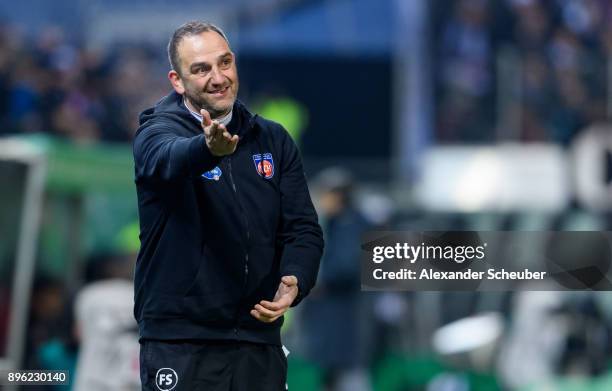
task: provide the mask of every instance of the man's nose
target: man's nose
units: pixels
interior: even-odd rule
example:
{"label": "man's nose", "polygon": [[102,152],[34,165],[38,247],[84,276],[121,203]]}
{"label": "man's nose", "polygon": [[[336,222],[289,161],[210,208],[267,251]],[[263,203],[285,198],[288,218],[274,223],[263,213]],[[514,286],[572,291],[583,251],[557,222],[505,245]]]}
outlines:
{"label": "man's nose", "polygon": [[211,83],[218,85],[223,83],[225,78],[224,78],[223,74],[219,68],[217,67],[213,67],[211,71],[211,80],[210,78]]}

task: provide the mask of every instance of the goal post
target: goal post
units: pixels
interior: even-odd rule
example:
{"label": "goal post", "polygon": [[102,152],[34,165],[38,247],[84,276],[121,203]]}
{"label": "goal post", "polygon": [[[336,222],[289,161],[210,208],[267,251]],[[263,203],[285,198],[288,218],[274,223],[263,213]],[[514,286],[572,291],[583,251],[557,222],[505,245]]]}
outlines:
{"label": "goal post", "polygon": [[44,151],[31,142],[15,138],[2,138],[0,142],[0,210],[0,241],[0,289],[9,294],[8,303],[8,317],[1,320],[7,323],[0,328],[5,330],[4,341],[0,341],[0,370],[19,369],[23,357],[28,318],[29,302],[35,265],[46,177],[46,160]]}

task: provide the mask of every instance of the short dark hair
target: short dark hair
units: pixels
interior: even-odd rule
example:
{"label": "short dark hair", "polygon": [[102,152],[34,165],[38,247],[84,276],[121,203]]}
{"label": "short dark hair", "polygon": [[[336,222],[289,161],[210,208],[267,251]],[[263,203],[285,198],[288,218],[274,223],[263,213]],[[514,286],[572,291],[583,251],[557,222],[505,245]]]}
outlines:
{"label": "short dark hair", "polygon": [[180,64],[178,52],[178,45],[183,38],[189,36],[198,35],[204,32],[212,31],[217,33],[227,42],[229,47],[229,42],[225,34],[221,29],[212,23],[200,21],[191,21],[182,25],[174,31],[167,48],[168,56],[171,68],[180,74]]}

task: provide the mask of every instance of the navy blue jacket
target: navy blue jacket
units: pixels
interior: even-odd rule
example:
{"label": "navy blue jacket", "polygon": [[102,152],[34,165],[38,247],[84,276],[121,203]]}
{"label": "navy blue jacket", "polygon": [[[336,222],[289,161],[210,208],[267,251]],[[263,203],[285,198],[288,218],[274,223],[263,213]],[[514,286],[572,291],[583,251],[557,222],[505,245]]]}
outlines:
{"label": "navy blue jacket", "polygon": [[239,101],[234,104],[232,119],[227,129],[240,137],[236,152],[223,157],[215,157],[208,150],[200,123],[187,110],[180,95],[172,92],[155,106],[142,112],[133,147],[139,212],[141,245],[135,271],[135,317],[138,322],[141,339],[175,340],[180,339],[230,339],[280,345],[281,318],[271,323],[264,323],[252,317],[249,312],[261,299],[272,300],[283,275],[295,275],[298,279],[299,294],[293,306],[306,296],[315,283],[323,247],[322,233],[309,194],[298,150],[287,132],[278,124],[250,114]]}

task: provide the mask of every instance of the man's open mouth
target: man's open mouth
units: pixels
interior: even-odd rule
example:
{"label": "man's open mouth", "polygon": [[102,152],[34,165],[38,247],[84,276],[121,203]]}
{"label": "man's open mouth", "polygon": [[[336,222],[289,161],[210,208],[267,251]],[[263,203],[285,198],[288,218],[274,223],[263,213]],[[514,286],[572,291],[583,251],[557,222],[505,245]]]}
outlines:
{"label": "man's open mouth", "polygon": [[207,92],[212,95],[219,95],[217,96],[223,95],[228,91],[229,87],[229,86],[224,87],[224,88],[212,91]]}

